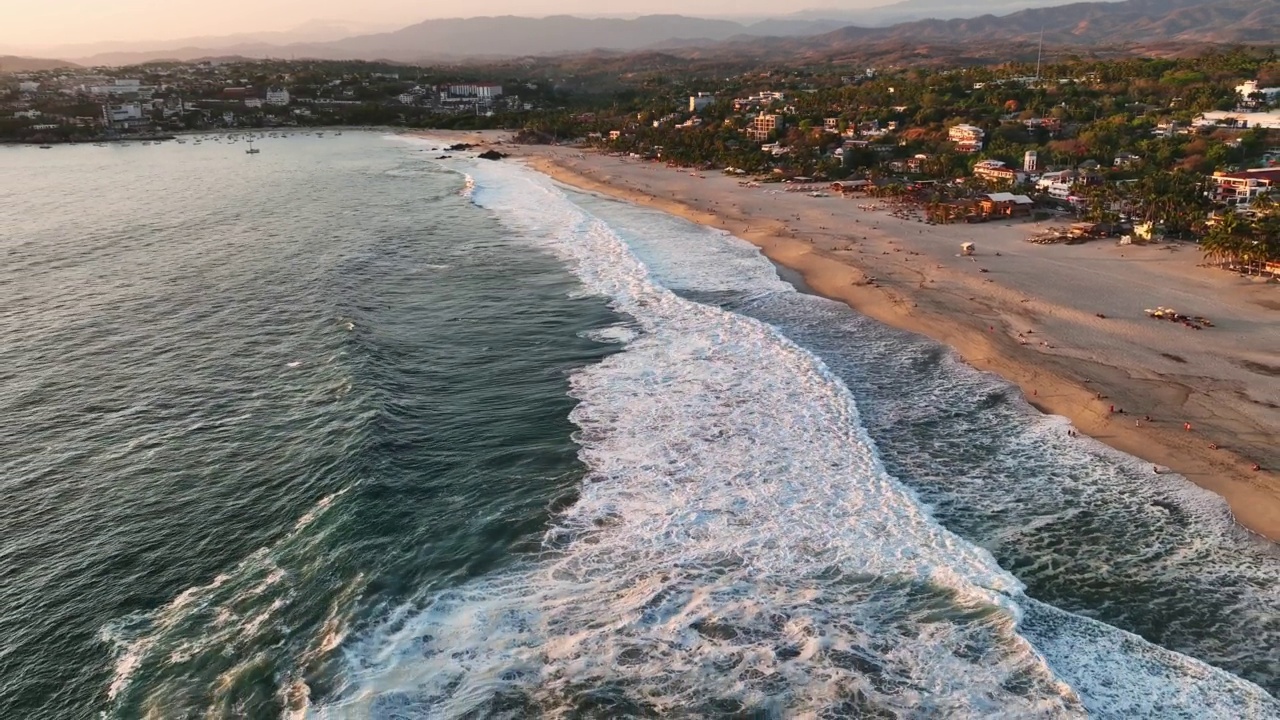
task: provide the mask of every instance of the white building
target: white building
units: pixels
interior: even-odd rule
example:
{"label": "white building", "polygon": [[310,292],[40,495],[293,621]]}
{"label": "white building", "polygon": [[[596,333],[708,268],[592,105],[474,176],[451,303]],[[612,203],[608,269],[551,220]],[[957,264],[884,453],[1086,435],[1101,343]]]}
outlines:
{"label": "white building", "polygon": [[1036,182],[1037,189],[1048,194],[1052,198],[1060,200],[1068,200],[1072,195],[1071,190],[1077,179],[1076,173],[1070,170],[1058,171],[1060,172],[1046,173]]}
{"label": "white building", "polygon": [[143,119],[143,111],[140,103],[134,102],[133,103],[113,104],[108,103],[103,106],[103,119],[105,124],[109,125]]}
{"label": "white building", "polygon": [[13,117],[19,119],[38,119],[42,114],[39,110],[27,110],[25,111],[19,111],[14,113]]}
{"label": "white building", "polygon": [[464,84],[450,85],[448,88],[448,94],[456,97],[472,97],[484,99],[492,99],[503,95],[503,89],[501,85],[485,83],[479,83],[477,84]]}
{"label": "white building", "polygon": [[1264,88],[1259,87],[1258,83],[1252,79],[1243,83],[1235,88],[1241,99],[1247,103],[1254,102],[1254,95],[1261,95],[1263,102],[1270,103],[1275,101],[1280,95],[1280,87]]}
{"label": "white building", "polygon": [[262,98],[252,97],[248,97],[243,100],[245,108],[261,108],[265,102]]}
{"label": "white building", "polygon": [[696,96],[690,96],[689,101],[689,112],[694,113],[700,112],[704,109],[714,104],[716,100],[715,96],[711,94],[699,92]]}
{"label": "white building", "polygon": [[24,81],[19,83],[19,91],[22,93],[34,93],[38,91],[41,85],[39,82],[31,81]]}
{"label": "white building", "polygon": [[264,101],[268,105],[276,105],[281,106],[290,104],[290,96],[286,88],[271,87],[267,90]]}
{"label": "white building", "polygon": [[1034,173],[1038,171],[1038,156],[1037,152],[1032,150],[1024,152],[1023,170],[1028,173]]}
{"label": "white building", "polygon": [[957,146],[958,151],[966,153],[977,153],[983,148],[985,133],[981,128],[967,124],[959,124],[948,129],[948,139]]}
{"label": "white building", "polygon": [[1264,194],[1271,193],[1275,187],[1280,186],[1280,168],[1255,168],[1237,172],[1215,172],[1211,179],[1215,186],[1215,199],[1237,206],[1248,206],[1252,200]]}

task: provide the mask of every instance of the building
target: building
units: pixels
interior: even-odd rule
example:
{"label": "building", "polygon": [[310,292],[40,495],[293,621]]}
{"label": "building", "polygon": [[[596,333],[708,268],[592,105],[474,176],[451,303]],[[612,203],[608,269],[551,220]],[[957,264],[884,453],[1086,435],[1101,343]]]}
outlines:
{"label": "building", "polygon": [[267,90],[263,101],[268,105],[282,106],[290,104],[290,96],[286,88],[279,87],[272,87]]}
{"label": "building", "polygon": [[780,92],[768,91],[762,91],[745,98],[734,99],[733,104],[735,111],[739,111],[751,107],[757,106],[766,107],[775,102],[785,102],[785,94]]}
{"label": "building", "polygon": [[30,120],[38,119],[42,115],[41,111],[32,109],[32,110],[19,111],[14,113],[13,116],[16,119],[32,119]]}
{"label": "building", "polygon": [[784,126],[783,118],[779,115],[773,114],[761,114],[753,118],[750,125],[746,130],[746,134],[751,141],[764,142],[774,133]]}
{"label": "building", "polygon": [[1022,123],[1027,129],[1033,131],[1042,129],[1048,132],[1052,135],[1057,135],[1061,129],[1061,120],[1051,117],[1042,117],[1040,118],[1031,118],[1023,120]]}
{"label": "building", "polygon": [[1272,192],[1275,187],[1280,186],[1280,168],[1257,168],[1238,172],[1215,172],[1211,179],[1215,186],[1214,196],[1216,200],[1237,206],[1247,206],[1258,196]]}
{"label": "building", "polygon": [[1065,170],[1043,174],[1036,183],[1036,188],[1042,192],[1057,200],[1072,201],[1076,198],[1074,190],[1077,186],[1091,186],[1100,184],[1104,181],[1100,175],[1074,170]]}
{"label": "building", "polygon": [[144,119],[141,103],[134,102],[132,103],[114,104],[108,103],[103,106],[103,121],[105,125],[110,126]]}
{"label": "building", "polygon": [[1264,103],[1271,103],[1276,101],[1280,96],[1280,87],[1265,88],[1261,88],[1256,81],[1250,80],[1243,83],[1235,88],[1243,103],[1247,105],[1257,105],[1259,100]]}
{"label": "building", "polygon": [[1123,168],[1135,165],[1141,161],[1141,157],[1132,153],[1126,152],[1121,152],[1113,160],[1113,166],[1117,168]]}
{"label": "building", "polygon": [[1025,180],[1027,176],[1023,172],[1007,167],[1004,162],[997,160],[985,160],[976,164],[973,172],[974,176],[989,182],[1013,185]]}
{"label": "building", "polygon": [[503,89],[502,85],[483,83],[476,84],[463,84],[449,85],[447,92],[450,96],[459,97],[486,99],[493,99],[503,95]]}
{"label": "building", "polygon": [[1077,178],[1077,173],[1070,170],[1058,171],[1060,172],[1046,173],[1036,182],[1037,189],[1058,200],[1068,200],[1072,194],[1071,190]]}
{"label": "building", "polygon": [[717,101],[713,94],[699,92],[696,96],[690,96],[689,101],[689,112],[693,113],[697,113],[712,105]]}
{"label": "building", "polygon": [[1034,173],[1038,172],[1038,155],[1036,151],[1027,151],[1024,153],[1023,166],[1023,170],[1028,173]]}
{"label": "building", "polygon": [[829,133],[838,134],[839,132],[839,118],[824,118],[824,131]]}
{"label": "building", "polygon": [[35,93],[39,90],[41,83],[32,81],[24,81],[19,83],[19,92],[24,93]]}
{"label": "building", "polygon": [[918,174],[923,173],[930,158],[927,154],[917,154],[906,160],[904,165],[907,171],[913,173]]}
{"label": "building", "polygon": [[262,98],[254,97],[247,97],[243,100],[245,108],[261,108],[265,102]]}
{"label": "building", "polygon": [[1031,198],[1025,195],[1004,192],[985,195],[987,196],[979,202],[979,206],[985,216],[994,216],[1013,217],[1029,215],[1035,202]]}
{"label": "building", "polygon": [[951,127],[948,131],[948,139],[956,145],[958,151],[964,153],[975,153],[981,151],[986,133],[980,128],[972,125],[961,124]]}

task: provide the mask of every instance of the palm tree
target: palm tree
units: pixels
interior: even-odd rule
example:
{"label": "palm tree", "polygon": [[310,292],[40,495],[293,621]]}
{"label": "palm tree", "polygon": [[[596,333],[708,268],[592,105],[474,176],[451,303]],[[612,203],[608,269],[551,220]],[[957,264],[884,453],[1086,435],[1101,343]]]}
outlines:
{"label": "palm tree", "polygon": [[1229,263],[1235,265],[1248,251],[1248,246],[1252,244],[1251,229],[1234,210],[1228,210],[1222,215],[1216,217],[1212,226],[1202,242],[1202,251],[1207,259],[1211,259],[1219,264]]}

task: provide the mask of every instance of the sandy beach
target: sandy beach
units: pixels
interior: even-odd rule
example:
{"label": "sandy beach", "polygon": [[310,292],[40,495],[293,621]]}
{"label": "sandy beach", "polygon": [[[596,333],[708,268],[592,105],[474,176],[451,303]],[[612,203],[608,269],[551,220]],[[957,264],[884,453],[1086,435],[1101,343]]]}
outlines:
{"label": "sandy beach", "polygon": [[[784,191],[780,184],[744,188],[736,178],[561,147],[504,145],[500,148],[567,185],[656,208],[727,231],[758,246],[773,261],[798,273],[809,289],[892,326],[923,334],[953,348],[970,364],[1016,383],[1030,402],[1042,411],[1068,417],[1079,431],[1224,496],[1241,525],[1276,542],[1280,539],[1280,285],[1205,267],[1197,248],[1183,242],[1124,247],[1109,239],[1077,245],[1035,245],[1025,240],[1050,225],[1018,220],[939,226],[893,216],[870,198],[817,197]],[[1143,310],[1160,306],[1211,319],[1215,326],[1194,331],[1179,323],[1150,319]],[[500,134],[468,135],[433,132],[429,136],[490,143],[501,140]],[[978,250],[973,258],[959,255],[961,242],[973,242]]]}

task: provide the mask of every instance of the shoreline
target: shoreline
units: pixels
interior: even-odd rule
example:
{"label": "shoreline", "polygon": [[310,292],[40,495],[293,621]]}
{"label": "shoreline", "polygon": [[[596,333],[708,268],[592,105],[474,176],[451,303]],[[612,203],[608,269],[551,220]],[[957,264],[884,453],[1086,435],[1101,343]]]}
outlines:
{"label": "shoreline", "polygon": [[[1100,321],[1077,306],[1087,297],[1076,297],[1074,304],[1039,296],[999,277],[973,275],[972,267],[926,254],[932,247],[908,235],[916,227],[894,222],[885,212],[866,212],[838,234],[801,216],[810,211],[800,203],[837,203],[845,212],[863,201],[834,198],[813,201],[800,193],[784,200],[806,209],[790,218],[765,218],[763,208],[740,207],[732,178],[716,178],[733,184],[703,191],[712,184],[704,176],[570,149],[502,144],[501,151],[568,186],[671,213],[698,224],[717,227],[755,245],[775,265],[786,269],[803,283],[804,290],[849,305],[854,310],[889,326],[915,333],[947,346],[975,369],[993,373],[1019,388],[1028,403],[1041,412],[1066,417],[1080,433],[1157,467],[1161,473],[1177,474],[1225,499],[1238,526],[1272,542],[1280,542],[1280,406],[1266,397],[1241,405],[1222,381],[1196,376],[1198,361],[1159,348],[1140,349],[1165,356],[1161,363],[1187,366],[1187,375],[1126,365],[1120,343],[1155,327],[1117,324],[1119,338],[1109,337],[1107,320]],[[1013,242],[1024,243],[1032,223],[941,226],[930,230],[955,240],[976,238],[979,245],[996,247],[1001,234],[1015,236]],[[1276,297],[1256,318],[1280,328],[1280,292],[1265,297]],[[1244,323],[1244,329],[1264,333],[1261,348],[1269,351],[1280,330]],[[1228,272],[1203,271],[1211,285],[1234,281]],[[1009,252],[1053,252],[1061,248],[1003,245]],[[1251,362],[1259,372],[1278,370],[1258,360]],[[1242,357],[1268,357],[1249,345]],[[494,136],[479,136],[481,144],[494,144]],[[1178,272],[1186,272],[1187,256],[1179,260]],[[1215,362],[1213,348],[1208,348],[1206,363]],[[1100,257],[1104,268],[1118,258]],[[935,268],[924,269],[930,260],[938,260]],[[1146,247],[1128,252],[1158,252]]]}

